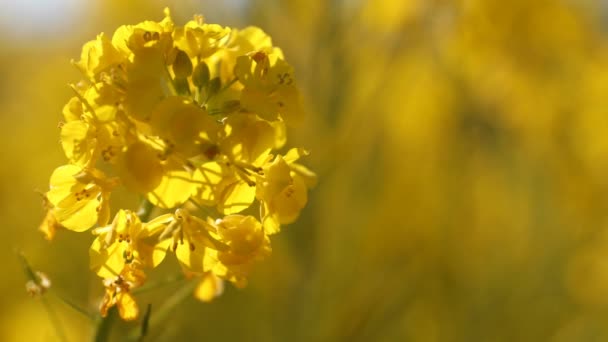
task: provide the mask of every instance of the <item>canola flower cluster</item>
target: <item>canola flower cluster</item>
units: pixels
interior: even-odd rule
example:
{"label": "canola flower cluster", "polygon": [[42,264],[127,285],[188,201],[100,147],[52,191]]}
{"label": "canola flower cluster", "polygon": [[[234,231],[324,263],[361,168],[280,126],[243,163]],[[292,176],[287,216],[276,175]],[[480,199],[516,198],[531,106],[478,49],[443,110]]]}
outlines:
{"label": "canola flower cluster", "polygon": [[[81,57],[75,64],[86,78],[72,87],[75,94],[64,107],[60,141],[68,162],[54,170],[50,178],[50,190],[44,195],[48,212],[40,228],[51,240],[59,227],[82,233],[91,229],[95,237],[90,248],[90,267],[103,281],[107,291],[101,305],[101,314],[106,315],[109,308],[116,305],[122,318],[128,320],[137,319],[139,310],[131,290],[145,283],[145,272],[159,265],[168,253],[174,253],[185,274],[202,277],[194,295],[206,302],[222,292],[224,279],[242,288],[254,264],[271,253],[270,236],[280,231],[281,226],[295,221],[307,201],[307,192],[316,182],[316,174],[296,162],[308,152],[294,147],[283,154],[273,153],[286,145],[286,126],[301,121],[303,110],[292,67],[285,61],[282,52],[260,28],[250,27],[241,30],[205,23],[201,15],[181,26],[176,26],[166,9],[164,19],[119,27],[111,37],[101,34],[83,46]],[[112,216],[110,202],[113,191],[122,186],[144,198],[145,214],[121,208]],[[158,216],[148,218],[151,207]],[[208,216],[203,218],[195,215],[203,212]]]}

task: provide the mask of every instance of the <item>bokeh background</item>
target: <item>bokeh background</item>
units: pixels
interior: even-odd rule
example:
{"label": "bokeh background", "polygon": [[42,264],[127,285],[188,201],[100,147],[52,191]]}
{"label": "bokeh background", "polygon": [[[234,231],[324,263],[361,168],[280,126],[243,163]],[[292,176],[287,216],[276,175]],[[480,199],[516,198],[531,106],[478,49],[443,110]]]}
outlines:
{"label": "bokeh background", "polygon": [[[90,235],[64,232],[49,244],[36,229],[44,215],[37,190],[46,190],[51,170],[64,162],[58,138],[62,107],[72,94],[66,85],[81,78],[69,59],[80,57],[80,46],[100,32],[112,33],[118,25],[162,18],[162,7],[170,6],[176,23],[183,24],[196,13],[204,14],[208,22],[240,27],[256,25],[267,31],[293,64],[310,112],[306,125],[290,133],[290,145],[301,145],[313,151],[306,162],[321,179],[299,221],[273,239],[273,256],[259,265],[245,291],[228,287],[224,296],[207,305],[189,298],[151,328],[149,340],[294,341],[607,341],[608,333],[608,2],[600,0],[306,0],[276,1],[25,0],[0,2],[0,256],[3,260],[0,287],[0,341],[54,341],[58,333],[42,302],[25,295],[26,278],[14,251],[22,251],[34,267],[47,273],[54,283],[47,299],[71,342],[86,340],[93,332],[93,323],[56,298],[60,295],[93,312],[102,294],[101,282],[87,269]],[[157,307],[183,284],[179,282],[142,294],[141,303]],[[115,324],[116,341],[135,325]]]}

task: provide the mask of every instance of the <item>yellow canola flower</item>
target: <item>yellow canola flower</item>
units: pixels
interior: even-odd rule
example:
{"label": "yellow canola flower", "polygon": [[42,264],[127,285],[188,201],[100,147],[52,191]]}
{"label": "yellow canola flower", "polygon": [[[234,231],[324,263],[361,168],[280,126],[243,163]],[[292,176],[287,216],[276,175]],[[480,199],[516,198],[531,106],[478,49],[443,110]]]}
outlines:
{"label": "yellow canola flower", "polygon": [[83,120],[74,120],[61,125],[61,130],[60,139],[64,152],[70,163],[83,167],[90,164],[93,159],[93,155],[96,148],[97,141],[93,137],[95,134],[95,129]]}
{"label": "yellow canola flower", "polygon": [[122,182],[129,190],[141,194],[155,206],[166,209],[174,208],[184,203],[197,192],[201,191],[201,187],[208,186],[202,177],[193,170],[193,166],[186,160],[172,154],[173,144],[159,139],[149,139],[137,141],[127,147],[121,155],[116,165],[116,170]]}
{"label": "yellow canola flower", "polygon": [[122,92],[113,85],[101,82],[99,83],[93,84],[84,92],[83,97],[85,101],[85,109],[88,109],[97,121],[104,122],[109,122],[115,119],[119,109],[116,104],[122,102]]}
{"label": "yellow canola flower", "polygon": [[158,139],[147,138],[149,139],[137,141],[126,148],[116,163],[116,170],[123,184],[130,190],[143,195],[155,206],[166,209],[174,208],[186,202],[193,196],[198,193],[197,197],[210,199],[213,185],[219,183],[219,166],[214,163],[208,163],[196,167],[186,159],[173,152],[176,144]]}
{"label": "yellow canola flower", "polygon": [[215,229],[220,241],[229,247],[221,250],[208,249],[207,258],[211,259],[212,268],[211,271],[217,276],[232,282],[238,287],[244,287],[247,283],[247,278],[251,271],[255,263],[263,259],[271,254],[271,249],[270,240],[264,232],[262,226],[258,220],[252,216],[236,215],[229,215],[219,219],[212,225]]}
{"label": "yellow canola flower", "polygon": [[308,189],[316,185],[316,175],[307,168],[299,164],[294,163],[303,155],[309,154],[305,151],[300,149],[291,149],[284,157],[279,155],[263,167],[263,175],[258,176],[256,191],[256,196],[261,202],[262,220],[266,234],[274,234],[280,231],[280,225],[294,222],[298,217],[300,212],[304,207],[308,201],[308,197],[307,193]]}
{"label": "yellow canola flower", "polygon": [[174,208],[184,203],[197,192],[199,187],[204,185],[198,183],[195,178],[195,174],[185,166],[171,159],[161,164],[162,165],[162,176],[157,186],[144,195],[155,206],[166,209]]}
{"label": "yellow canola flower", "polygon": [[272,45],[272,39],[261,29],[257,27],[251,26],[241,30],[233,28],[226,46],[208,59],[209,65],[214,65],[219,64],[218,74],[222,80],[228,80],[234,78],[234,70],[238,57],[258,51],[273,52],[283,58],[282,51]]}
{"label": "yellow canola flower", "polygon": [[304,114],[299,92],[296,86],[292,67],[277,53],[268,53],[261,51],[238,57],[235,69],[235,74],[244,87],[240,99],[241,104],[244,109],[257,114],[265,120],[274,121],[280,118],[289,124],[296,124],[302,120]]}
{"label": "yellow canola flower", "polygon": [[175,96],[171,96],[160,102],[152,113],[150,119],[151,132],[162,139],[167,146],[166,154],[176,153],[183,158],[191,158],[204,152],[203,148],[215,143],[217,139],[217,135],[221,127],[218,122],[211,117],[205,110],[188,99],[183,97]]}
{"label": "yellow canola flower", "polygon": [[124,61],[125,57],[121,52],[112,45],[112,41],[104,34],[100,33],[96,39],[88,42],[83,46],[80,61],[75,63],[90,79],[94,79],[102,72],[107,70],[113,66],[118,64]]}
{"label": "yellow canola flower", "polygon": [[163,176],[163,168],[159,157],[161,151],[142,141],[137,141],[127,146],[116,163],[116,170],[122,182],[128,189],[137,193],[146,193],[151,191],[159,185]]}
{"label": "yellow canola flower", "polygon": [[[72,86],[73,90],[77,93],[76,97],[72,98],[64,108],[64,115],[67,121],[61,125],[61,142],[66,156],[70,163],[84,167],[94,167],[100,157],[106,162],[114,163],[123,149],[129,134],[131,123],[124,119],[124,114],[114,105],[120,101],[120,96],[113,87],[103,83],[98,83],[87,88]],[[79,94],[82,90],[84,95]]]}
{"label": "yellow canola flower", "polygon": [[109,309],[113,306],[117,306],[120,317],[126,321],[131,321],[137,319],[139,315],[139,309],[136,301],[132,294],[130,293],[131,289],[141,286],[145,280],[145,276],[135,263],[125,266],[118,276],[107,278],[103,280],[106,291],[100,306],[100,312],[102,317],[106,317]]}
{"label": "yellow canola flower", "polygon": [[135,262],[143,267],[153,268],[157,266],[163,261],[169,246],[169,240],[159,241],[159,237],[165,227],[153,221],[149,223],[142,223],[137,215],[131,211],[125,210],[119,210],[111,225],[97,228],[93,231],[97,236],[89,249],[90,267],[98,275],[103,278],[118,276],[124,267]]}
{"label": "yellow canola flower", "polygon": [[172,33],[174,25],[169,11],[165,9],[165,17],[161,22],[146,21],[136,25],[125,25],[118,28],[112,38],[112,44],[127,57],[128,61],[124,67],[123,77],[126,83],[123,87],[125,97],[123,105],[126,112],[136,120],[145,121],[158,102],[168,93],[167,86],[170,82],[168,78],[166,67],[173,44]]}
{"label": "yellow canola flower", "polygon": [[175,28],[173,35],[175,46],[186,53],[191,58],[204,58],[213,54],[221,48],[226,42],[231,32],[230,28],[225,27],[215,24],[210,24],[204,23],[203,16],[197,15],[194,19],[188,22],[182,27]]}
{"label": "yellow canola flower", "polygon": [[215,189],[218,206],[218,211],[226,215],[238,213],[248,208],[255,201],[255,180],[263,165],[270,155],[271,150],[282,143],[280,123],[274,125],[251,114],[244,114],[236,116],[228,117],[225,121],[225,137],[219,142],[219,152],[225,158],[222,162],[222,179]]}
{"label": "yellow canola flower", "polygon": [[227,248],[218,238],[213,231],[215,228],[205,221],[191,214],[185,209],[177,209],[174,214],[167,214],[159,216],[155,219],[156,223],[164,226],[164,230],[160,237],[161,240],[168,238],[171,242],[171,249],[175,254],[184,271],[191,273],[200,273],[209,271],[212,265],[208,256],[208,251],[218,249],[222,250]]}
{"label": "yellow canola flower", "polygon": [[165,52],[172,44],[171,34],[174,28],[174,24],[171,18],[170,11],[166,8],[164,12],[165,16],[160,22],[149,21],[145,21],[136,25],[124,25],[119,27],[114,33],[112,37],[112,43],[115,48],[132,60],[135,54],[142,52],[146,49],[159,49]]}
{"label": "yellow canola flower", "polygon": [[83,104],[80,98],[75,96],[70,99],[64,106],[62,111],[64,119],[68,122],[81,119],[84,113]]}
{"label": "yellow canola flower", "polygon": [[107,224],[110,215],[109,200],[111,191],[117,184],[117,178],[108,178],[101,171],[94,169],[83,169],[76,165],[67,164],[59,167],[52,174],[50,180],[50,189],[47,194],[48,202],[53,206],[52,210],[57,222],[66,228],[78,232],[87,230],[97,223],[101,225]]}
{"label": "yellow canola flower", "polygon": [[99,158],[103,159],[105,162],[114,163],[122,152],[125,144],[124,133],[124,127],[121,127],[118,122],[101,123],[95,120],[82,119],[70,121],[61,125],[61,130],[60,139],[65,154],[71,164],[78,165],[82,167],[93,167]]}

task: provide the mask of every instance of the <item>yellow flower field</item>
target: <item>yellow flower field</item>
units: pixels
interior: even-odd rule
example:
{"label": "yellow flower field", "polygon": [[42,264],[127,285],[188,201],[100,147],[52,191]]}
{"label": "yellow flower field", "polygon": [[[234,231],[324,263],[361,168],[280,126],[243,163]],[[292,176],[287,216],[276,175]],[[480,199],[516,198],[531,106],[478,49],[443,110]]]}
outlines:
{"label": "yellow flower field", "polygon": [[0,137],[4,167],[0,168],[0,216],[4,221],[2,254],[5,264],[0,330],[1,341],[171,341],[175,340],[280,341],[602,341],[608,339],[608,169],[608,5],[588,0],[286,1],[57,1],[0,4]]}

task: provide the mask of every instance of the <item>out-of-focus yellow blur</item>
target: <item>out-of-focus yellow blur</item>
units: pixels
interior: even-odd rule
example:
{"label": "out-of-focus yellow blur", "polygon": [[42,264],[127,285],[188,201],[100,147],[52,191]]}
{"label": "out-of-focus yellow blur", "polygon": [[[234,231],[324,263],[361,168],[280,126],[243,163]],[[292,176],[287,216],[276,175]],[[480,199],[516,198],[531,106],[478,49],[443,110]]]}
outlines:
{"label": "out-of-focus yellow blur", "polygon": [[[64,161],[58,139],[61,108],[71,94],[66,84],[81,78],[69,59],[79,57],[81,45],[101,31],[111,33],[118,25],[162,18],[162,7],[171,6],[176,22],[183,23],[196,13],[203,13],[209,22],[236,26],[257,25],[270,34],[294,66],[310,111],[307,124],[291,133],[292,143],[312,149],[308,163],[321,179],[299,221],[273,240],[273,256],[259,265],[248,289],[230,289],[211,305],[188,300],[161,323],[151,327],[150,340],[309,341],[608,341],[608,25],[608,9],[601,1],[545,0],[414,0],[336,1],[314,0],[278,1],[51,1],[24,1],[2,7],[0,38],[0,200],[2,273],[0,323],[0,341],[51,341],[57,339],[56,327],[40,300],[28,298],[24,290],[26,280],[14,251],[21,249],[35,269],[45,271],[53,281],[53,291],[94,312],[102,291],[100,282],[88,269],[87,251],[92,236],[64,231],[50,244],[35,230],[44,215],[36,189],[46,190],[50,172]],[[93,324],[52,295],[46,299],[72,342],[91,336]],[[152,303],[153,312],[175,288],[170,286],[142,295],[141,303]],[[116,336],[134,326],[116,324]]]}

